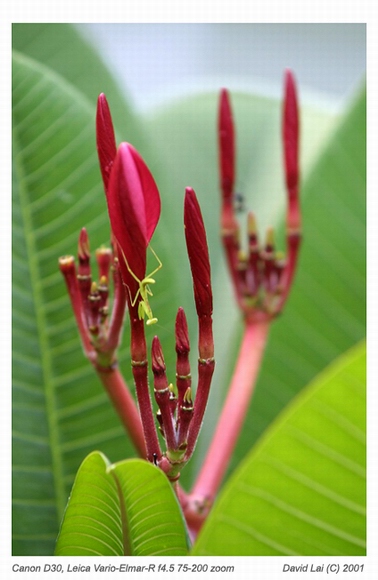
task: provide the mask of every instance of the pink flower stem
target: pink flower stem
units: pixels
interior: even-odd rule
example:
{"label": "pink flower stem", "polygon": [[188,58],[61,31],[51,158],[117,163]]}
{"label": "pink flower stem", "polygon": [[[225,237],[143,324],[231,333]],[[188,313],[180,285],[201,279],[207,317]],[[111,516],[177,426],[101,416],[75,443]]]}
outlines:
{"label": "pink flower stem", "polygon": [[96,367],[96,371],[123,424],[140,457],[146,458],[146,447],[142,425],[136,404],[118,368],[104,370],[100,367]]}
{"label": "pink flower stem", "polygon": [[246,415],[256,382],[267,340],[270,321],[266,319],[261,321],[247,321],[239,355],[229,391],[208,452],[202,467],[190,496],[200,502],[205,502],[211,506],[226,471]]}

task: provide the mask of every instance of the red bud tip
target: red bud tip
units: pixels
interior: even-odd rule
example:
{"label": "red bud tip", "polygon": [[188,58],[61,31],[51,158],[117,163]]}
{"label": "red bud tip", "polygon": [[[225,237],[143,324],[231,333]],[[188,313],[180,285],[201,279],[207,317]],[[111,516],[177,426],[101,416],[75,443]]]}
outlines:
{"label": "red bud tip", "polygon": [[100,166],[102,176],[105,190],[107,192],[111,170],[116,154],[116,144],[113,125],[109,107],[105,96],[102,92],[98,98],[96,120],[96,131],[97,147]]}
{"label": "red bud tip", "polygon": [[274,228],[272,227],[268,227],[266,231],[265,246],[266,251],[272,251],[274,248],[275,241],[274,238]]}
{"label": "red bud tip", "polygon": [[165,373],[166,367],[165,363],[162,349],[161,344],[157,336],[153,338],[151,349],[152,355],[152,367],[154,374],[160,374]]}
{"label": "red bud tip", "polygon": [[86,228],[82,228],[82,229],[79,236],[78,247],[78,257],[80,261],[84,261],[89,260],[90,256],[89,240]]}
{"label": "red bud tip", "polygon": [[187,322],[185,314],[183,308],[179,308],[177,313],[175,326],[176,348],[176,352],[181,354],[188,353],[190,349],[189,336]]}
{"label": "red bud tip", "polygon": [[247,229],[248,235],[251,239],[251,237],[256,238],[257,236],[257,226],[255,214],[253,212],[249,212],[247,218]]}
{"label": "red bud tip", "polygon": [[73,273],[76,274],[75,261],[74,257],[69,255],[65,256],[63,256],[59,258],[59,267],[61,272],[65,275],[69,273]]}
{"label": "red bud tip", "polygon": [[185,406],[191,406],[192,404],[192,391],[190,387],[188,387],[184,395],[183,400]]}
{"label": "red bud tip", "polygon": [[221,187],[224,199],[230,199],[233,191],[235,170],[235,147],[234,126],[231,106],[227,89],[222,89],[220,95],[218,124],[220,165]]}
{"label": "red bud tip", "polygon": [[299,173],[298,159],[299,139],[299,119],[297,97],[296,87],[294,77],[291,71],[287,70],[285,74],[285,91],[283,109],[283,133],[284,153],[286,180],[287,187],[289,191],[289,195],[297,192],[293,191],[298,187]]}
{"label": "red bud tip", "polygon": [[78,269],[78,275],[81,277],[85,277],[90,278],[91,274],[90,258],[89,241],[88,235],[86,229],[82,228],[79,236],[78,245],[78,262],[79,260]]}
{"label": "red bud tip", "polygon": [[112,259],[112,252],[110,248],[102,247],[96,250],[96,258],[98,266],[99,278],[106,277],[108,280],[109,276],[109,272]]}

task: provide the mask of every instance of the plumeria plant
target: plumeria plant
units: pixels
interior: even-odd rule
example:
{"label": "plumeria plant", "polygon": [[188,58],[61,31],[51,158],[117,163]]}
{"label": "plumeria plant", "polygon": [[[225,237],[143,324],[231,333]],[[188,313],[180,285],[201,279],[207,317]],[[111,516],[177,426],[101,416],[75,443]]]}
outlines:
{"label": "plumeria plant", "polygon": [[[191,95],[137,117],[105,67],[72,26],[14,25],[13,112],[14,117],[13,288],[13,555],[98,556],[365,555],[365,229],[365,93],[361,91],[345,112],[336,115],[299,102],[293,72],[285,71],[283,100],[229,90]],[[172,560],[159,570],[180,572],[176,560]]]}
{"label": "plumeria plant", "polygon": [[[283,110],[283,141],[284,163],[288,196],[287,227],[288,260],[275,250],[273,229],[268,229],[265,244],[259,244],[254,213],[248,213],[248,249],[245,254],[241,249],[239,225],[235,215],[235,132],[229,93],[224,88],[220,95],[218,130],[221,201],[221,236],[237,303],[243,316],[245,331],[229,391],[204,463],[191,491],[187,493],[179,485],[180,473],[193,454],[204,417],[215,366],[212,323],[213,303],[209,254],[204,223],[196,194],[190,186],[186,188],[184,202],[184,230],[192,277],[198,324],[198,381],[194,396],[189,358],[190,345],[187,319],[183,307],[178,308],[175,325],[175,338],[177,358],[175,385],[168,380],[162,347],[157,334],[151,341],[150,363],[153,376],[153,392],[157,407],[155,419],[149,385],[149,360],[145,327],[154,325],[159,320],[153,315],[151,286],[155,285],[155,276],[163,266],[150,243],[159,220],[161,208],[159,191],[151,173],[141,156],[131,144],[122,142],[117,149],[111,115],[105,95],[99,95],[96,118],[97,148],[111,227],[112,248],[99,248],[96,252],[99,282],[93,281],[90,261],[89,240],[84,227],[79,234],[77,272],[74,256],[64,256],[58,261],[65,280],[85,353],[97,372],[139,456],[164,472],[178,498],[190,537],[194,540],[210,510],[230,461],[253,392],[264,351],[270,324],[282,310],[289,293],[295,271],[301,234],[299,199],[299,118],[295,81],[290,70],[285,74],[285,90]],[[137,405],[118,368],[116,356],[127,309],[129,315],[131,367],[136,389]],[[69,503],[57,544],[57,554],[76,554],[79,549],[90,549],[80,536],[77,545],[72,546],[72,510]],[[155,269],[147,274],[147,256],[149,249],[157,262]],[[77,504],[79,491],[75,482],[75,521],[80,525]],[[109,287],[111,271],[113,280],[113,299],[110,313]],[[107,469],[115,478],[119,491],[123,488],[112,466]],[[158,431],[164,440],[165,450],[161,448]],[[127,525],[127,512],[122,526]]]}

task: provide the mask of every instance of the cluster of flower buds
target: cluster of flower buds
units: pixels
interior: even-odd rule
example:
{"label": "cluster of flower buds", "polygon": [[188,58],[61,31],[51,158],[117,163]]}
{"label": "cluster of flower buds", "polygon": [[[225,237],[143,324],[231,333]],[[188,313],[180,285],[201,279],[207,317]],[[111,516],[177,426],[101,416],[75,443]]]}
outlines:
{"label": "cluster of flower buds", "polygon": [[[126,303],[126,297],[120,276],[118,259],[114,257],[113,252],[110,248],[102,247],[96,250],[96,258],[98,269],[98,282],[92,279],[89,242],[87,232],[84,227],[80,232],[78,244],[78,267],[76,267],[74,256],[64,256],[59,259],[59,266],[65,280],[86,356],[100,372],[110,371],[116,364],[116,350],[119,345]],[[109,287],[111,277],[113,281],[113,299],[112,316],[109,318]]]}
{"label": "cluster of flower buds", "polygon": [[221,225],[221,234],[236,298],[239,306],[247,320],[251,321],[274,317],[281,311],[289,293],[295,271],[301,237],[301,223],[299,203],[299,167],[298,162],[299,122],[296,90],[293,76],[290,71],[286,71],[282,130],[286,184],[288,198],[287,215],[287,258],[275,250],[274,231],[272,227],[268,229],[264,245],[259,244],[255,215],[250,211],[247,218],[248,248],[247,253],[241,250],[239,225],[235,215],[235,206],[239,204],[238,194],[234,192],[235,172],[235,131],[229,95],[226,89],[221,90],[218,123],[220,181],[222,196]]}
{"label": "cluster of flower buds", "polygon": [[[101,94],[98,100],[96,121],[97,147],[109,214],[113,251],[102,248],[96,252],[100,283],[92,282],[88,238],[85,229],[79,234],[78,273],[72,256],[60,258],[60,268],[65,277],[83,344],[86,353],[98,369],[100,364],[114,365],[114,353],[118,344],[126,302],[128,307],[131,335],[130,345],[131,362],[144,438],[147,459],[161,467],[172,481],[177,480],[181,469],[192,455],[202,422],[214,369],[214,357],[212,323],[212,296],[209,258],[204,223],[194,189],[186,188],[184,207],[184,221],[186,241],[193,280],[194,295],[199,324],[199,342],[198,382],[195,399],[192,393],[189,360],[189,339],[186,318],[183,309],[179,307],[175,328],[177,361],[175,387],[168,382],[162,348],[157,335],[153,338],[151,356],[155,398],[158,406],[157,423],[166,444],[166,452],[161,451],[148,384],[148,362],[144,323],[150,326],[157,322],[150,305],[150,285],[156,283],[152,276],[163,266],[149,244],[159,219],[161,207],[159,192],[153,177],[141,156],[129,143],[121,143],[117,150],[111,116],[105,95]],[[108,290],[109,270],[112,265],[115,285],[112,318],[108,324]],[[157,259],[158,265],[152,273],[146,274],[148,247]]]}
{"label": "cluster of flower buds", "polygon": [[159,408],[157,416],[161,432],[166,442],[167,452],[161,465],[172,481],[179,476],[179,472],[192,455],[201,426],[208,398],[215,363],[214,358],[212,323],[212,292],[210,278],[210,265],[204,225],[195,192],[190,188],[186,188],[184,211],[185,233],[193,280],[195,303],[199,322],[198,359],[198,383],[194,402],[191,385],[191,372],[189,360],[190,345],[187,322],[184,310],[180,307],[176,316],[175,335],[177,360],[176,367],[176,385],[168,383],[165,364],[161,345],[156,335],[152,343],[152,368],[154,376],[154,388],[155,398]]}
{"label": "cluster of flower buds", "polygon": [[[153,177],[141,156],[130,143],[121,143],[117,149],[110,111],[105,95],[101,94],[98,100],[96,120],[97,148],[111,227],[112,250],[101,248],[96,251],[99,283],[92,281],[88,236],[84,228],[79,235],[78,269],[72,256],[60,258],[60,268],[65,278],[85,352],[99,373],[140,454],[160,467],[172,481],[177,481],[182,468],[192,455],[202,423],[214,369],[214,352],[212,322],[213,305],[208,248],[202,216],[194,189],[186,188],[184,204],[185,235],[193,282],[194,296],[198,320],[198,382],[194,398],[192,387],[189,354],[190,348],[187,322],[183,308],[178,309],[175,326],[176,352],[177,356],[175,385],[168,380],[162,347],[157,336],[152,339],[151,356],[155,400],[158,406],[157,421],[154,416],[148,381],[148,361],[145,327],[157,323],[150,304],[154,279],[162,264],[150,245],[161,211],[160,195]],[[241,252],[239,224],[234,214],[240,201],[234,190],[235,172],[235,134],[229,95],[225,89],[221,91],[218,128],[219,136],[220,182],[222,194],[221,225],[222,238],[238,304],[245,316],[247,329],[260,326],[264,344],[269,321],[281,311],[290,290],[296,266],[301,236],[298,155],[299,127],[296,91],[292,74],[288,71],[285,77],[285,93],[283,113],[284,162],[288,197],[287,222],[287,258],[276,252],[273,229],[269,227],[263,247],[259,242],[254,214],[250,212],[247,219],[248,252]],[[201,488],[204,479],[209,479],[206,485],[215,488],[221,478],[226,457],[231,453],[249,398],[250,388],[243,388],[243,404],[235,405],[235,400],[240,401],[239,385],[241,375],[250,384],[250,374],[255,377],[263,347],[257,349],[258,355],[250,356],[250,343],[257,337],[248,332],[240,363],[235,372],[235,384],[231,388],[204,471],[197,487]],[[137,410],[125,383],[104,377],[114,371],[126,305],[129,311],[131,364],[138,403]],[[223,428],[233,408],[238,409],[230,443],[218,443],[226,432]],[[158,262],[154,272],[146,274],[147,252],[150,248]],[[111,270],[114,285],[112,309],[109,313],[109,279]],[[218,464],[213,484],[207,472]],[[165,441],[165,452],[161,450],[157,426]],[[252,371],[247,373],[244,368],[250,359]]]}

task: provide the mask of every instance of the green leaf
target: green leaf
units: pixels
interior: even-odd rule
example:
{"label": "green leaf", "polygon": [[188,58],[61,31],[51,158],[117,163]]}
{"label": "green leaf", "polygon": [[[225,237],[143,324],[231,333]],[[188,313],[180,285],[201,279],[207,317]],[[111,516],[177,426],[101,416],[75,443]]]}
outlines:
{"label": "green leaf", "polygon": [[131,106],[120,87],[98,55],[75,27],[69,24],[18,23],[12,25],[12,44],[14,49],[42,64],[62,77],[88,100],[94,108],[100,92],[105,92],[111,107],[112,115],[115,126],[121,127],[124,135],[123,140],[132,141],[135,147],[139,148],[144,143],[142,128]]}
{"label": "green leaf", "polygon": [[125,554],[123,538],[121,508],[116,482],[108,473],[109,462],[105,456],[99,452],[93,452],[84,460],[77,473],[56,544],[55,555],[60,556],[74,556],[78,555],[97,556],[119,556]]}
{"label": "green leaf", "polygon": [[124,498],[127,523],[129,529],[131,554],[142,556],[152,555],[159,556],[168,555],[175,556],[187,554],[188,549],[186,529],[180,507],[169,481],[160,469],[142,460],[127,460],[116,464],[110,469],[116,480]]}
{"label": "green leaf", "polygon": [[365,445],[365,342],[347,352],[317,377],[287,408],[265,433],[261,440],[230,479],[216,503],[194,547],[193,555],[330,555],[365,555],[365,510],[366,490],[365,467],[366,454]]}
{"label": "green leaf", "polygon": [[94,555],[100,556],[140,555],[145,556],[160,555],[187,555],[187,539],[185,526],[178,503],[171,486],[166,477],[158,468],[141,460],[126,460],[114,465],[110,464],[104,455],[98,452],[92,452],[83,462],[77,474],[64,517],[56,546],[55,555],[60,556]]}

